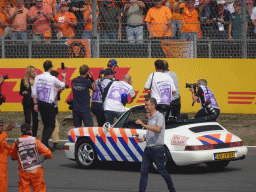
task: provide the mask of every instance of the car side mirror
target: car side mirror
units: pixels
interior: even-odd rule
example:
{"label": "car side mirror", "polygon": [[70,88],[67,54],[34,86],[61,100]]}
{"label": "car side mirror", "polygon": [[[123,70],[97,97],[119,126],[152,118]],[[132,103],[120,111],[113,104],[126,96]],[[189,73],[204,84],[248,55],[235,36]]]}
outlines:
{"label": "car side mirror", "polygon": [[109,130],[110,126],[111,126],[109,122],[105,122],[107,123],[104,123],[103,128],[107,130],[109,133]]}

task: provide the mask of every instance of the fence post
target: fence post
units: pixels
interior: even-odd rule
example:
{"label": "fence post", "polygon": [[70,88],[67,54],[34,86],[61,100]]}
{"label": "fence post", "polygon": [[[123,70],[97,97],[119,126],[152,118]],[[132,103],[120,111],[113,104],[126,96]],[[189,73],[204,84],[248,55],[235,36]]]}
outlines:
{"label": "fence post", "polygon": [[96,7],[97,1],[98,0],[92,0],[92,34],[91,45],[91,49],[92,57],[95,58],[99,58],[99,50],[98,48],[99,44],[98,46],[99,41],[97,39],[97,18],[96,11],[97,5]]}
{"label": "fence post", "polygon": [[2,47],[2,58],[5,58],[5,39],[3,37],[2,43],[1,41]]}
{"label": "fence post", "polygon": [[29,53],[28,58],[32,58],[32,40],[28,40],[28,51]]}
{"label": "fence post", "polygon": [[243,0],[241,2],[241,7],[242,23],[242,40],[241,38],[242,42],[242,58],[247,58],[247,32],[246,27],[247,29],[246,13],[246,2],[247,1]]}

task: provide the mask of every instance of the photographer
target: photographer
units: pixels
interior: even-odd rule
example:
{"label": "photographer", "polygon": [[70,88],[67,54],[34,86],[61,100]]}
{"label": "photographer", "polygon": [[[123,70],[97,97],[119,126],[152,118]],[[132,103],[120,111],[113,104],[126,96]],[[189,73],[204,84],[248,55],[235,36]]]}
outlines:
{"label": "photographer", "polygon": [[165,104],[169,105],[172,99],[172,94],[175,94],[176,92],[176,88],[174,84],[173,80],[168,74],[164,73],[164,64],[163,60],[158,60],[153,64],[155,64],[155,68],[156,72],[155,73],[151,73],[148,78],[147,81],[144,86],[144,90],[147,91],[151,91],[150,96],[156,99],[157,100],[157,104]]}
{"label": "photographer", "polygon": [[61,88],[61,89],[65,88],[66,78],[66,74],[62,72],[63,81],[64,82],[62,82],[55,77],[50,74],[53,68],[52,62],[48,60],[44,62],[43,66],[45,70],[43,74],[36,76],[34,84],[35,87],[32,91],[34,103],[34,108],[36,112],[40,111],[41,116],[44,127],[43,131],[42,142],[44,145],[48,147],[48,141],[50,138],[55,127],[55,120],[56,116],[55,105],[55,101],[57,93],[57,87]]}
{"label": "photographer", "polygon": [[103,98],[103,94],[104,90],[110,82],[114,82],[110,80],[114,79],[113,78],[115,73],[117,73],[110,68],[106,68],[108,69],[103,70],[104,76],[103,78],[100,78],[95,82],[97,90],[94,92],[93,92],[91,96],[92,100],[92,104],[91,109],[93,114],[96,116],[99,128],[100,126],[101,128],[106,121],[104,115],[104,110],[103,105],[105,98]]}
{"label": "photographer", "polygon": [[[217,118],[220,112],[220,109],[217,103],[213,93],[212,90],[207,87],[207,81],[204,79],[199,79],[197,83],[198,90],[196,94],[194,87],[192,85],[190,89],[189,89],[192,93],[192,98],[193,102],[200,102],[202,108],[200,109],[194,117],[194,118],[198,118],[211,115],[213,112],[216,116],[216,118]],[[211,112],[209,109],[210,105],[212,107],[214,111]]]}
{"label": "photographer", "polygon": [[6,97],[2,94],[1,93],[1,87],[5,80],[6,79],[8,79],[8,75],[4,76],[0,76],[0,105],[4,102],[6,101]]}
{"label": "photographer", "polygon": [[131,103],[134,99],[135,99],[136,95],[134,90],[132,86],[132,80],[130,75],[126,74],[124,76],[122,81],[116,81],[112,83],[107,94],[106,99],[104,103],[104,107],[105,113],[106,122],[109,122],[112,126],[115,117],[118,118],[122,116],[122,115],[125,111],[125,104],[127,103],[127,99],[128,93],[132,99]]}
{"label": "photographer", "polygon": [[92,75],[93,74],[89,72],[89,67],[86,65],[82,65],[79,70],[80,74],[81,75],[77,77],[72,80],[73,101],[73,119],[74,127],[81,127],[82,125],[82,121],[84,122],[84,126],[87,127],[91,127],[94,125],[93,122],[93,118],[91,113],[90,104],[90,94],[89,89],[95,91],[97,90]]}

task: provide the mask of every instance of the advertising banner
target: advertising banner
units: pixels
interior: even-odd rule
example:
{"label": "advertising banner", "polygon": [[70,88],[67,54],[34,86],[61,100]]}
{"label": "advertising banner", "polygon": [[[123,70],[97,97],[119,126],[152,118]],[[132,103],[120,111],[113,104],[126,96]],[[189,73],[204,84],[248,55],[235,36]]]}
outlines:
{"label": "advertising banner", "polygon": [[[251,114],[256,113],[256,83],[254,74],[256,70],[255,60],[245,59],[177,59],[167,58],[166,60],[169,64],[169,69],[177,74],[179,83],[179,88],[181,96],[181,113],[197,112],[200,108],[199,102],[192,106],[192,95],[188,88],[185,88],[186,83],[196,83],[200,79],[206,79],[208,82],[208,87],[212,89],[222,113],[240,113]],[[37,74],[43,73],[43,62],[49,59],[2,59],[0,66],[0,75],[8,75],[9,79],[5,80],[2,86],[2,92],[6,97],[6,102],[0,105],[0,111],[23,111],[21,102],[23,97],[19,94],[21,78],[24,78],[26,67],[31,65],[37,68]],[[130,74],[132,78],[132,85],[136,93],[136,98],[132,104],[126,105],[126,107],[143,104],[144,102],[144,95],[147,94],[144,90],[144,86],[150,73],[155,72],[154,62],[158,59],[138,59],[116,58],[119,68],[115,68],[116,74],[116,79],[121,80],[126,73]],[[89,66],[95,80],[97,79],[100,71],[107,67],[109,58],[91,59],[71,59],[51,59],[55,69],[60,73],[64,71],[61,68],[61,63],[64,62],[67,68],[67,84],[71,87],[62,92],[60,97],[59,106],[59,111],[69,111],[67,101],[72,97],[71,84],[72,79],[79,76],[79,67],[84,64]],[[59,75],[59,79],[62,80],[61,75]]]}

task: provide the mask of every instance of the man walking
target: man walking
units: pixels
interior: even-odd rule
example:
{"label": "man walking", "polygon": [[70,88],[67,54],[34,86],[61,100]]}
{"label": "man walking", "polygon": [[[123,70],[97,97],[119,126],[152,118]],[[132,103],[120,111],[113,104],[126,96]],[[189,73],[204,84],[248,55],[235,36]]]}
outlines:
{"label": "man walking", "polygon": [[56,116],[55,105],[55,101],[57,93],[57,91],[56,87],[59,87],[61,89],[65,88],[66,78],[66,74],[62,72],[63,81],[64,82],[62,82],[55,77],[50,74],[52,70],[53,66],[51,61],[47,60],[49,61],[45,61],[43,66],[45,71],[43,74],[36,76],[35,80],[34,85],[35,86],[32,92],[33,96],[34,104],[34,108],[36,112],[40,111],[41,117],[42,117],[42,121],[44,126],[42,138],[42,143],[46,146],[48,147],[48,141],[50,138],[55,127],[55,120]]}
{"label": "man walking", "polygon": [[145,125],[139,118],[136,122],[136,124],[140,124],[142,126],[147,129],[146,137],[144,138],[137,137],[136,139],[140,142],[142,142],[146,141],[146,147],[143,154],[141,168],[141,175],[140,179],[139,192],[144,192],[146,189],[148,178],[148,174],[150,166],[154,161],[159,171],[159,172],[166,182],[169,190],[171,192],[175,192],[175,190],[171,177],[167,171],[165,166],[164,163],[164,143],[165,123],[165,119],[163,115],[158,111],[157,112],[156,107],[157,103],[155,98],[150,98],[145,101],[145,106],[146,110],[150,115],[147,125]]}

